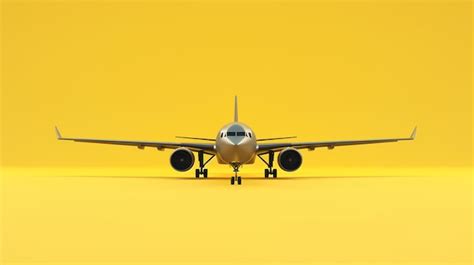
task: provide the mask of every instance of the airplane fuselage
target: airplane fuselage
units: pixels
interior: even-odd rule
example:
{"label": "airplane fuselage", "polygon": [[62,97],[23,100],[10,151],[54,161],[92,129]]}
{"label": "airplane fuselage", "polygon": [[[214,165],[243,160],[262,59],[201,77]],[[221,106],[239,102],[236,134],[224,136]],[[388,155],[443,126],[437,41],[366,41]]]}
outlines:
{"label": "airplane fuselage", "polygon": [[254,163],[258,147],[257,145],[255,133],[245,124],[238,122],[233,122],[223,127],[218,133],[216,137],[216,143],[215,147],[218,163],[223,164],[239,165],[246,164],[250,164]]}

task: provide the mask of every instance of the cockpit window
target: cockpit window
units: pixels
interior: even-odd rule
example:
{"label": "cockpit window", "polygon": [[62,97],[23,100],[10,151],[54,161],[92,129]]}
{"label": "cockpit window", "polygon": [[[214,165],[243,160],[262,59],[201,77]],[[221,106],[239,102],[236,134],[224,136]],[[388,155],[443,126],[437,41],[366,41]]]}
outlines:
{"label": "cockpit window", "polygon": [[230,140],[233,144],[237,145],[238,144],[246,138],[246,133],[244,127],[238,124],[232,124],[228,129],[227,127],[227,132],[228,140]]}
{"label": "cockpit window", "polygon": [[222,139],[223,135],[223,132],[221,132],[220,136]]}
{"label": "cockpit window", "polygon": [[251,139],[252,137],[252,135],[249,131],[248,135]]}
{"label": "cockpit window", "polygon": [[227,134],[227,136],[246,136],[245,132],[243,131],[236,131],[238,132],[232,131],[228,131]]}

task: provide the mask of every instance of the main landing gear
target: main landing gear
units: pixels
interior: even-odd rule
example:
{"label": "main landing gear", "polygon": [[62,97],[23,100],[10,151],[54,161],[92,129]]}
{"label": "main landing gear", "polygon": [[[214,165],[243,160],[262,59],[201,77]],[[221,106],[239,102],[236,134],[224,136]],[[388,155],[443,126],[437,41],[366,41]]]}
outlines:
{"label": "main landing gear", "polygon": [[266,164],[268,168],[264,170],[264,174],[265,178],[269,178],[270,175],[274,177],[272,178],[277,178],[277,169],[274,169],[273,166],[274,157],[274,153],[273,151],[269,151],[268,156],[269,154],[268,162],[261,156],[263,155],[258,155],[259,158]]}
{"label": "main landing gear", "polygon": [[195,177],[198,178],[199,178],[201,174],[204,178],[207,178],[208,176],[208,169],[204,169],[205,165],[213,159],[215,155],[212,155],[205,163],[204,160],[204,153],[203,151],[199,151],[198,153],[199,165],[199,169],[198,167],[195,171]]}
{"label": "main landing gear", "polygon": [[241,176],[238,176],[238,172],[239,168],[240,165],[236,164],[232,164],[232,166],[234,170],[235,176],[232,176],[231,179],[231,185],[234,185],[236,181],[238,185],[241,185],[242,184],[242,180]]}

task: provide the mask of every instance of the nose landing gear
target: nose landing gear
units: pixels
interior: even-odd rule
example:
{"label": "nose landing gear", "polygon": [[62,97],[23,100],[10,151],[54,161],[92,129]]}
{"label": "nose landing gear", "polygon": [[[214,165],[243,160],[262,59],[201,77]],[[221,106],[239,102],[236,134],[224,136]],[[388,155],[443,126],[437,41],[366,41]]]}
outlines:
{"label": "nose landing gear", "polygon": [[215,155],[212,155],[205,163],[204,160],[204,153],[203,151],[199,151],[198,153],[199,165],[199,169],[198,167],[195,171],[195,177],[198,178],[199,178],[201,174],[204,178],[207,178],[208,176],[208,169],[204,169],[205,165],[213,159]]}
{"label": "nose landing gear", "polygon": [[268,163],[259,153],[258,157],[266,164],[268,168],[264,170],[264,174],[265,178],[269,178],[270,175],[274,177],[272,178],[277,178],[277,169],[274,169],[273,166],[274,157],[274,153],[273,151],[269,151],[268,155],[269,155]]}
{"label": "nose landing gear", "polygon": [[238,173],[240,165],[236,164],[232,164],[232,166],[234,170],[235,176],[232,176],[231,179],[231,185],[234,185],[236,181],[238,185],[241,185],[242,184],[242,180],[241,176],[238,176]]}
{"label": "nose landing gear", "polygon": [[231,185],[233,185],[235,184],[236,181],[238,185],[241,185],[242,181],[242,180],[241,176],[232,176],[231,179]]}

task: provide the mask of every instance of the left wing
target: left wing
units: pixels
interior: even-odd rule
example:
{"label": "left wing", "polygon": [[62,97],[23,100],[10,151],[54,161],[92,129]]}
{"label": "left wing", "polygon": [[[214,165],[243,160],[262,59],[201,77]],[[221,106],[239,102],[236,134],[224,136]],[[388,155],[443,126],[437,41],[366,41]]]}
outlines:
{"label": "left wing", "polygon": [[359,145],[366,144],[371,144],[393,142],[410,140],[414,140],[416,135],[416,126],[408,138],[391,138],[381,139],[359,140],[335,141],[313,142],[286,143],[284,143],[259,144],[257,154],[264,154],[270,152],[270,151],[277,152],[289,147],[297,149],[305,149],[314,150],[315,148],[326,147],[329,149],[332,149],[337,146]]}
{"label": "left wing", "polygon": [[98,139],[86,138],[67,138],[63,137],[57,127],[55,127],[57,138],[59,140],[66,140],[78,142],[94,143],[103,144],[121,145],[130,146],[135,146],[140,149],[144,149],[146,147],[153,147],[159,150],[168,149],[176,149],[182,147],[184,147],[196,152],[202,151],[208,154],[215,154],[214,144],[195,143],[185,143],[163,142],[141,141],[119,140]]}

